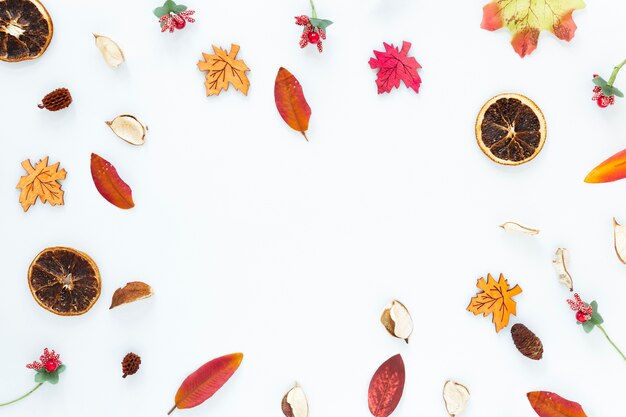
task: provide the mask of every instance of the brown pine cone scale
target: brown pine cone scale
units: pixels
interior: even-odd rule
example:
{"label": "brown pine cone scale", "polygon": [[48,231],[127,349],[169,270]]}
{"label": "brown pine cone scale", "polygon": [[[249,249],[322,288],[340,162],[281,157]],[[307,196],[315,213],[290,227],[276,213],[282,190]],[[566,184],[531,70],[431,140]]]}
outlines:
{"label": "brown pine cone scale", "polygon": [[134,353],[130,352],[124,358],[122,362],[123,379],[130,375],[135,374],[139,369],[140,363],[141,365],[141,360],[140,356],[139,356]]}
{"label": "brown pine cone scale", "polygon": [[543,346],[541,340],[523,324],[517,323],[511,327],[511,334],[515,345],[522,355],[534,360],[541,360],[543,353]]}
{"label": "brown pine cone scale", "polygon": [[50,111],[57,111],[68,107],[72,102],[72,97],[69,90],[66,88],[59,88],[46,95],[42,100],[42,103],[37,106],[41,109],[46,109]]}

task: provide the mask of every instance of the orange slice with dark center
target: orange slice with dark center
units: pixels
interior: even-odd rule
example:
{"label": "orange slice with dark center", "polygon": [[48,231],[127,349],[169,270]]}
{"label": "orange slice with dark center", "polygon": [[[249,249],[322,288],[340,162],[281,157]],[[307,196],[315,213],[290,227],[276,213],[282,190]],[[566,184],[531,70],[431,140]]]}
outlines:
{"label": "orange slice with dark center", "polygon": [[525,163],[536,157],[543,147],[546,137],[546,122],[542,112],[534,102],[523,95],[511,93],[497,95],[484,104],[477,118],[475,127],[477,142],[483,152],[495,162],[506,165],[517,165]]}
{"label": "orange slice with dark center", "polygon": [[31,264],[28,273],[29,286],[33,296],[40,306],[53,313],[65,316],[72,316],[84,314],[95,304],[101,294],[101,280],[99,271],[94,261],[86,254],[71,248],[59,247],[51,247],[38,254]]}
{"label": "orange slice with dark center", "polygon": [[0,0],[0,60],[14,62],[38,58],[45,52],[53,36],[53,26],[52,21],[45,7],[37,0]]}

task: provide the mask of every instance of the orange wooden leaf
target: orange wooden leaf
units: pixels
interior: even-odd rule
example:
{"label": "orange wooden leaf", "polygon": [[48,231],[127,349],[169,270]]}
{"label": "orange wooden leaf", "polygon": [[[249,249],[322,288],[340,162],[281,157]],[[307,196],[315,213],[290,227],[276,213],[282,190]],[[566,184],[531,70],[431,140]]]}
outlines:
{"label": "orange wooden leaf", "polygon": [[174,407],[168,412],[168,416],[177,408],[181,409],[192,408],[202,403],[215,394],[230,378],[238,368],[243,358],[243,353],[234,353],[211,360],[191,374],[184,380],[176,394]]}
{"label": "orange wooden leaf", "polygon": [[368,391],[368,404],[371,414],[375,417],[388,417],[396,408],[402,396],[405,382],[405,367],[401,355],[397,354],[386,361],[378,368],[371,380]]}
{"label": "orange wooden leaf", "polygon": [[235,44],[231,44],[231,49],[228,54],[225,49],[217,47],[213,44],[214,55],[202,53],[205,60],[196,63],[200,71],[207,71],[205,84],[207,96],[215,95],[219,95],[222,90],[226,91],[229,87],[229,82],[236,89],[247,95],[250,83],[245,72],[251,71],[242,59],[235,59],[241,47]]}
{"label": "orange wooden leaf", "polygon": [[306,131],[308,130],[309,121],[311,114],[311,110],[304,96],[302,88],[298,80],[287,70],[281,67],[278,72],[275,82],[275,102],[279,113],[285,122],[293,129],[302,133],[307,141]]}
{"label": "orange wooden leaf", "polygon": [[593,169],[587,176],[584,181],[588,183],[602,183],[615,181],[621,179],[626,178],[626,149],[617,153],[606,160]]}
{"label": "orange wooden leaf", "polygon": [[540,417],[587,417],[581,405],[575,402],[567,400],[552,392],[540,391],[536,391],[534,392],[529,392],[527,396],[531,406]]}
{"label": "orange wooden leaf", "polygon": [[21,165],[28,174],[21,177],[16,187],[21,190],[19,200],[25,212],[36,202],[38,197],[42,203],[49,202],[52,206],[59,205],[64,205],[64,201],[63,197],[64,193],[58,181],[66,178],[66,173],[65,169],[58,170],[60,163],[49,165],[47,156],[36,163],[34,168],[31,164],[29,160],[24,160]]}
{"label": "orange wooden leaf", "polygon": [[122,209],[129,209],[134,207],[134,203],[132,197],[132,190],[119,176],[114,166],[110,163],[95,153],[91,154],[91,172],[94,183],[100,194],[108,201],[112,204]]}
{"label": "orange wooden leaf", "polygon": [[488,274],[488,279],[480,278],[477,282],[477,287],[482,290],[476,296],[472,298],[467,308],[467,310],[477,315],[482,313],[485,318],[491,313],[493,316],[492,321],[495,325],[496,333],[508,325],[510,314],[516,315],[516,302],[511,298],[522,292],[522,288],[517,285],[510,290],[508,282],[501,273],[498,282],[495,281],[491,274]]}

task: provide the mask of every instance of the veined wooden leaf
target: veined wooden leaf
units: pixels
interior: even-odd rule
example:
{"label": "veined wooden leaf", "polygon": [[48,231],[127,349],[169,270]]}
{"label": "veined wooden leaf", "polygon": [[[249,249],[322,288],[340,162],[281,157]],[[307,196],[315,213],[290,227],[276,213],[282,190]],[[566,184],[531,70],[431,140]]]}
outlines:
{"label": "veined wooden leaf", "polygon": [[311,110],[304,96],[302,88],[298,80],[287,70],[281,67],[278,72],[275,82],[275,102],[279,113],[285,122],[293,129],[302,133],[307,141],[306,131],[308,130],[309,121],[311,114]]}
{"label": "veined wooden leaf", "polygon": [[368,404],[371,414],[375,417],[388,417],[396,408],[402,396],[405,382],[405,367],[401,355],[397,354],[386,361],[378,368],[371,380],[368,392]]}
{"label": "veined wooden leaf", "polygon": [[498,282],[489,273],[487,280],[480,278],[477,282],[477,287],[482,290],[472,298],[467,308],[467,310],[477,315],[482,313],[485,318],[492,313],[492,321],[495,326],[496,332],[498,332],[508,325],[511,314],[516,315],[516,303],[512,298],[522,292],[522,288],[516,285],[511,289],[503,274],[500,274]]}
{"label": "veined wooden leaf", "polygon": [[108,201],[112,204],[122,209],[129,209],[134,207],[134,203],[132,197],[132,190],[119,176],[114,166],[110,163],[95,153],[91,154],[91,172],[94,183],[100,194]]}
{"label": "veined wooden leaf", "polygon": [[618,223],[615,218],[613,218],[614,232],[614,246],[617,256],[621,263],[626,264],[626,227]]}
{"label": "veined wooden leaf", "polygon": [[176,408],[181,409],[192,408],[202,403],[214,395],[230,378],[238,368],[243,358],[243,353],[234,353],[211,360],[191,374],[184,380],[176,394],[174,407],[168,413],[169,416]]}
{"label": "veined wooden leaf", "polygon": [[552,392],[540,391],[533,392],[529,392],[527,396],[531,406],[540,417],[587,417],[580,404],[567,400]]}

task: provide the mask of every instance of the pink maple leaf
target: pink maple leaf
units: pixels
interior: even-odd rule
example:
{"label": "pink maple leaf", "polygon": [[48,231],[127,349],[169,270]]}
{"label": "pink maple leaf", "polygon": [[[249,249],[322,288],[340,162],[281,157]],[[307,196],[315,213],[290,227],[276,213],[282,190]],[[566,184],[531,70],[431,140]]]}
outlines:
{"label": "pink maple leaf", "polygon": [[378,94],[389,93],[394,87],[399,88],[401,80],[409,88],[413,88],[417,94],[422,80],[416,70],[421,67],[414,57],[408,57],[407,54],[411,46],[410,42],[403,41],[401,50],[391,44],[384,43],[385,51],[373,51],[376,58],[370,58],[369,64],[372,69],[378,68],[377,78],[376,83],[378,87]]}

